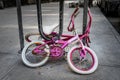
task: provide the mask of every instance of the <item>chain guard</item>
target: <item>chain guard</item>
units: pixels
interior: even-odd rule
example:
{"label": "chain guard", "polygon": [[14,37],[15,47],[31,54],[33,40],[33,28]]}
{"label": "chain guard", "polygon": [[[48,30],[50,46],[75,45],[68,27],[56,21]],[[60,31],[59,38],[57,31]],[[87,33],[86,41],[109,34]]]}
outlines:
{"label": "chain guard", "polygon": [[62,57],[64,53],[63,49],[58,45],[54,45],[50,47],[50,56],[54,59],[58,59]]}

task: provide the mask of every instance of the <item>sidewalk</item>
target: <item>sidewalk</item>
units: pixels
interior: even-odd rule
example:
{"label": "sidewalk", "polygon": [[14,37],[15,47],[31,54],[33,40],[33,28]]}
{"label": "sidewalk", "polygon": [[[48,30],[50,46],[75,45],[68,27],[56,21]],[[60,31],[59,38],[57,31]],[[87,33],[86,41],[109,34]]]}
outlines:
{"label": "sidewalk", "polygon": [[[64,60],[59,60],[55,62],[49,62],[44,65],[44,66],[37,68],[29,68],[24,65],[21,60],[21,55],[17,53],[19,49],[19,40],[18,27],[17,21],[16,8],[10,8],[2,10],[0,10],[0,59],[0,80],[120,80],[120,75],[119,77],[120,71],[120,59],[119,61],[120,53],[120,36],[109,22],[103,15],[98,7],[92,7],[91,10],[93,16],[93,20],[92,25],[90,37],[92,43],[90,44],[92,49],[95,51],[98,57],[99,63],[98,69],[92,74],[88,75],[81,75],[74,73],[68,68],[68,63]],[[24,32],[25,34],[31,32],[38,32],[37,27],[37,23],[36,8],[35,4],[30,6],[23,6],[22,8],[23,16]],[[47,3],[42,5],[43,7],[43,25],[51,25],[54,23],[58,23],[59,16],[58,11],[59,13],[58,7],[58,3],[51,3],[49,4]],[[74,9],[70,8],[68,8],[68,5],[65,5],[65,11],[64,9],[65,15],[64,24],[64,33],[68,33],[66,28],[65,26],[67,26],[69,21],[70,15]],[[82,31],[82,21],[82,14],[83,10],[84,9],[80,8],[80,13],[77,18],[76,21],[76,26],[79,33],[83,32]]]}

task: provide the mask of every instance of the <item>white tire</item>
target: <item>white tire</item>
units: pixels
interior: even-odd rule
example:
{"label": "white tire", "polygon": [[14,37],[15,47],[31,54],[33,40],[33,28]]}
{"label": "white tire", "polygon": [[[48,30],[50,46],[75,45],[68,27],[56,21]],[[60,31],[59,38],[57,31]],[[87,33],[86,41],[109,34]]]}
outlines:
{"label": "white tire", "polygon": [[[98,59],[95,53],[93,50],[91,50],[90,48],[85,46],[85,51],[87,51],[87,53],[86,53],[86,65],[85,66],[89,65],[89,68],[85,69],[81,68],[84,67],[83,65],[82,67],[78,68],[81,65],[83,64],[83,61],[82,62],[80,62],[80,59],[76,59],[76,61],[78,60],[78,63],[79,65],[76,65],[77,63],[75,62],[75,60],[73,60],[73,58],[71,57],[75,56],[80,58],[80,53],[78,53],[78,55],[74,53],[75,50],[77,50],[77,49],[80,50],[81,48],[79,46],[75,46],[71,48],[71,50],[68,52],[68,54],[67,54],[67,62],[68,62],[69,66],[75,72],[80,74],[90,74],[90,73],[93,73],[97,68],[98,67]],[[87,61],[87,55],[89,55],[88,58],[91,57],[91,61]],[[91,61],[92,61],[92,64],[91,64]],[[89,62],[90,64],[87,63]],[[87,54],[88,53],[88,54]],[[73,55],[74,54],[74,55]],[[79,56],[78,55],[79,55]],[[72,61],[73,60],[73,61]],[[85,61],[84,61],[85,62]]]}
{"label": "white tire", "polygon": [[[41,41],[34,41],[32,42],[31,42],[24,47],[22,51],[22,60],[24,64],[30,67],[36,67],[41,66],[47,62],[49,58],[50,53],[49,52],[49,46],[47,45],[45,45],[46,50],[44,50],[46,55],[47,56],[42,56],[44,58],[43,60],[41,57],[41,56],[42,55],[36,55],[32,54],[32,51],[34,48],[31,50],[31,52],[28,50],[29,48],[30,47],[34,45],[35,45],[36,48],[37,44],[40,44],[38,45],[43,44],[45,43]],[[37,62],[31,62],[32,58],[34,60],[35,58],[35,61],[37,61],[37,57],[39,61],[40,59],[40,58],[42,59],[41,61]],[[27,53],[27,50],[29,51],[30,55]],[[27,59],[27,55],[31,58],[29,59],[28,57]]]}

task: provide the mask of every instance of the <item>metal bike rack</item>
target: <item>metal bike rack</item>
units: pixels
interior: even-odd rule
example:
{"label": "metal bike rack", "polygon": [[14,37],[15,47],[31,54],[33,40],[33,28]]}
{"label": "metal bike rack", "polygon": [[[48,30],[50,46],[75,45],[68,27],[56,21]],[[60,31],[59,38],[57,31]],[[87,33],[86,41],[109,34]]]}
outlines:
{"label": "metal bike rack", "polygon": [[22,19],[21,6],[21,0],[16,0],[17,9],[17,13],[18,21],[19,33],[20,45],[20,53],[24,47],[24,39],[23,28]]}
{"label": "metal bike rack", "polygon": [[[86,29],[87,23],[87,18],[88,6],[88,1],[90,0],[84,0],[84,5],[83,18],[83,34],[84,34]],[[86,39],[84,37],[83,42],[85,44]]]}
{"label": "metal bike rack", "polygon": [[[38,26],[39,32],[42,38],[44,38],[46,40],[50,40],[50,38],[44,34],[43,30],[42,21],[42,13],[41,4],[41,0],[36,0],[37,10],[38,22]],[[60,5],[59,14],[59,29],[58,40],[62,34],[63,30],[63,18],[64,4],[64,0],[60,0],[59,7]]]}
{"label": "metal bike rack", "polygon": [[83,18],[83,34],[85,32],[87,24],[87,18],[88,6],[88,0],[84,0],[84,5]]}
{"label": "metal bike rack", "polygon": [[[24,39],[23,28],[22,17],[21,4],[21,0],[16,0],[17,11],[18,21],[19,32],[20,46],[20,53],[24,47]],[[43,0],[36,0],[37,11],[38,21],[38,27],[40,34],[42,37],[43,38],[47,40],[50,40],[50,38],[46,36],[43,32],[42,23],[42,15],[41,2]],[[59,7],[60,5],[59,14],[59,24],[60,28],[59,26],[59,32],[58,37],[59,39],[63,31],[63,19],[64,5],[64,0],[60,0],[60,2]]]}
{"label": "metal bike rack", "polygon": [[[24,41],[23,26],[22,20],[21,5],[21,0],[16,0],[17,11],[18,21],[19,32],[20,44],[20,53],[24,47]],[[41,2],[43,0],[36,0],[37,11],[38,21],[38,26],[40,34],[44,39],[49,40],[50,40],[50,38],[46,36],[43,32],[42,25],[42,17]],[[59,12],[59,24],[60,28],[59,26],[59,32],[58,37],[59,39],[63,31],[63,19],[64,5],[64,0],[60,0],[59,7],[60,5]],[[83,23],[83,34],[85,32],[87,21],[87,9],[88,11],[87,6],[88,0],[84,0],[84,8]]]}

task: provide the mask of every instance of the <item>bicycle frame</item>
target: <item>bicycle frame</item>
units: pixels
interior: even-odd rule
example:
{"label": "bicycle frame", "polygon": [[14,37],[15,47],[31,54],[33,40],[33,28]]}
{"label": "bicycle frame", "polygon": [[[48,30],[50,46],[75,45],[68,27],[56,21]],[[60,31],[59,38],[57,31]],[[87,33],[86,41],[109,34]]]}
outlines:
{"label": "bicycle frame", "polygon": [[58,43],[63,45],[61,47],[63,50],[66,46],[75,41],[80,41],[80,43],[82,43],[79,38],[79,35],[77,35],[73,37],[67,41],[62,40],[58,40],[54,43]]}
{"label": "bicycle frame", "polygon": [[[82,50],[82,54],[81,55],[80,53],[81,57],[85,57],[86,54],[84,49],[84,45],[82,41],[83,38],[86,38],[87,42],[86,40],[87,47],[88,45],[89,47],[88,42],[90,42],[89,36],[91,23],[92,19],[91,14],[89,8],[88,11],[89,19],[90,19],[88,23],[87,28],[84,34],[82,35],[78,35],[75,30],[74,25],[74,18],[78,15],[76,14],[79,8],[76,8],[76,9],[71,17],[71,20],[68,27],[68,31],[74,31],[75,32],[75,36],[67,35],[63,35],[60,37],[66,37],[64,39],[56,40],[54,36],[51,40],[42,40],[46,43],[43,45],[38,46],[33,50],[35,53],[42,54],[41,50],[39,50],[41,46],[48,45],[53,45],[53,47],[57,47],[58,49],[58,46],[54,46],[54,44],[61,44],[61,46],[59,46],[59,49],[62,49],[63,51],[63,49],[71,43],[75,41],[78,41],[80,45],[79,45]],[[55,52],[56,51],[56,55],[57,53],[58,52],[55,50],[52,50],[51,53],[52,55],[52,51]],[[53,32],[52,34],[54,35],[57,34]],[[72,27],[69,26],[72,24]],[[61,52],[61,53],[58,54],[62,54],[62,50]],[[54,56],[53,54],[52,56]]]}
{"label": "bicycle frame", "polygon": [[86,54],[85,50],[84,49],[84,45],[81,39],[82,39],[85,35],[81,36],[81,38],[80,38],[78,34],[77,35],[73,37],[67,41],[59,40],[55,41],[57,42],[55,43],[62,44],[61,48],[63,49],[67,46],[73,42],[75,43],[79,42],[79,45],[83,52],[80,54],[82,58],[84,58]]}
{"label": "bicycle frame", "polygon": [[[49,41],[45,41],[44,40],[45,44],[38,46],[33,50],[35,52],[33,53],[42,54],[43,53],[42,50],[40,50],[41,47],[45,45],[49,45],[53,44],[51,45],[56,44],[61,44],[60,48],[64,50],[65,48],[66,47],[73,42],[75,43],[79,42],[79,45],[82,50],[82,53],[80,54],[82,58],[84,58],[86,54],[85,55],[84,45],[81,39],[83,38],[84,36],[85,38],[85,35],[81,36],[81,38],[80,38],[78,34],[77,34],[71,38],[66,40],[62,40],[61,38],[61,40],[57,40],[54,42],[53,40]],[[51,56],[55,56],[55,55],[51,53],[50,52]],[[58,54],[56,53],[56,55],[60,55]],[[55,52],[54,49],[53,52]],[[61,52],[60,54],[62,54]]]}

